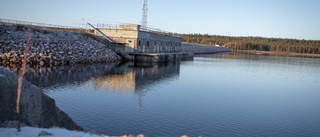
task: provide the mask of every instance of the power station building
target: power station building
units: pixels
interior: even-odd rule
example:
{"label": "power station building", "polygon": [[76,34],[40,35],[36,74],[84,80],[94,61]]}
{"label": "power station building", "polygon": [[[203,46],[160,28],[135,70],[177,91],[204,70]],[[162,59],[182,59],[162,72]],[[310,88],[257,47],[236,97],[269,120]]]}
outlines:
{"label": "power station building", "polygon": [[[141,28],[140,25],[111,25],[113,26],[107,25],[97,25],[97,29],[114,41],[118,43],[123,43],[119,45],[124,51],[130,54],[141,53],[168,53],[179,52],[181,51],[181,47],[182,39],[179,35],[172,33],[165,32],[158,30]],[[94,32],[95,34],[99,35],[99,31],[98,33],[96,29]]]}

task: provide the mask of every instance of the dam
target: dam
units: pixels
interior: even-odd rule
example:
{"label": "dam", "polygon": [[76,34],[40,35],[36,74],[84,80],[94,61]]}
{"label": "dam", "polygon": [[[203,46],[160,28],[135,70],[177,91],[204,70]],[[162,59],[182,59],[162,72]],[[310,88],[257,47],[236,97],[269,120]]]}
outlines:
{"label": "dam", "polygon": [[139,25],[117,25],[97,24],[96,27],[88,23],[94,30],[93,34],[106,38],[109,42],[110,47],[118,54],[122,56],[128,60],[142,62],[162,62],[174,60],[179,60],[193,57],[193,53],[185,52],[181,52],[182,38],[177,34],[158,30],[149,28],[144,28]]}

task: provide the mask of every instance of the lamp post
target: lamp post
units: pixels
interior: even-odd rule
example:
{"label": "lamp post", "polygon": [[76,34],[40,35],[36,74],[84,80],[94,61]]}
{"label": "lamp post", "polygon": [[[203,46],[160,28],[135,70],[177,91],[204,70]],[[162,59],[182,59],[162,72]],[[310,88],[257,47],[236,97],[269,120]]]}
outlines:
{"label": "lamp post", "polygon": [[82,29],[84,29],[84,18],[82,18]]}

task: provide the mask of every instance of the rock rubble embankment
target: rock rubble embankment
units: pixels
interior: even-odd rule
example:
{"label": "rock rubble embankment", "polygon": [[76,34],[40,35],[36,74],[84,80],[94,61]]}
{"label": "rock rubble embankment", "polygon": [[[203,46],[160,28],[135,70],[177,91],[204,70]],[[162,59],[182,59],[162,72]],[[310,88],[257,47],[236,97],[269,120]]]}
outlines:
{"label": "rock rubble embankment", "polygon": [[195,54],[208,54],[212,53],[227,52],[231,52],[231,50],[227,48],[223,47],[219,47],[204,45],[191,44],[183,43],[181,48],[182,52],[191,52]]}
{"label": "rock rubble embankment", "polygon": [[[34,28],[30,30],[32,36],[31,38],[29,51],[27,54],[28,64],[39,65],[59,65],[80,63],[82,64],[89,63],[112,62],[116,61],[121,60],[121,57],[119,56],[105,45],[83,34],[63,31],[57,31],[41,29]],[[0,26],[0,63],[5,64],[20,64],[23,57],[27,39],[28,29],[24,27]]]}

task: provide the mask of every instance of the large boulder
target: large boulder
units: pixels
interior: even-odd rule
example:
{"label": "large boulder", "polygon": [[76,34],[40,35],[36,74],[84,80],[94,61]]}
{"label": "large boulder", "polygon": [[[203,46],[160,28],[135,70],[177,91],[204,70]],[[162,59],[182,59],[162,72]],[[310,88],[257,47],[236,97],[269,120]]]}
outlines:
{"label": "large boulder", "polygon": [[[26,124],[30,126],[37,126],[45,128],[49,128],[55,126],[62,127],[71,130],[83,130],[83,128],[78,125],[65,113],[59,109],[56,105],[54,100],[48,96],[43,93],[42,90],[24,79],[23,82],[20,103],[20,108],[21,122]],[[8,120],[17,120],[16,108],[16,104],[18,81],[19,76],[15,73],[5,68],[0,66],[0,123],[3,123]]]}

